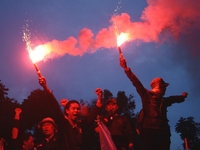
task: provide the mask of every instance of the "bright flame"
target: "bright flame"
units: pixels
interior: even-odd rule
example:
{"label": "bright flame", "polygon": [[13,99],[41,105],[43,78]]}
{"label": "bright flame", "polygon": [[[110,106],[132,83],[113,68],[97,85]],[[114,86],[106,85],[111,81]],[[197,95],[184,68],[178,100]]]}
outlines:
{"label": "bright flame", "polygon": [[45,59],[45,56],[51,52],[49,50],[46,46],[41,45],[37,46],[34,50],[27,50],[29,51],[29,55],[33,63],[35,63]]}
{"label": "bright flame", "polygon": [[128,33],[124,33],[122,32],[121,34],[117,36],[117,46],[119,47],[130,38],[128,38]]}
{"label": "bright flame", "polygon": [[22,36],[24,42],[25,41],[26,43],[26,48],[29,54],[30,59],[31,59],[34,64],[39,61],[44,60],[50,52],[49,48],[47,46],[41,45],[37,46],[33,51],[30,38],[31,34],[30,30],[28,28],[28,24],[26,24],[23,28],[23,38]]}

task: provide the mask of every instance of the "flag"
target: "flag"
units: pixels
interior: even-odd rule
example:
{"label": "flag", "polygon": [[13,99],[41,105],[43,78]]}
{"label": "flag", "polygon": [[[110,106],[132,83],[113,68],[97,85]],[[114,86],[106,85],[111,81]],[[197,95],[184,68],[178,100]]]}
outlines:
{"label": "flag", "polygon": [[98,121],[99,132],[100,142],[101,150],[117,150],[117,149],[113,141],[110,133],[106,126],[100,121]]}

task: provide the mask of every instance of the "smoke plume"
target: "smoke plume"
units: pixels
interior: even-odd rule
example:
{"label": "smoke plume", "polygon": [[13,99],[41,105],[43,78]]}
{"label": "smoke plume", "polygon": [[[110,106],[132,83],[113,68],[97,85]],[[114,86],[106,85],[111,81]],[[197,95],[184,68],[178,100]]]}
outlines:
{"label": "smoke plume", "polygon": [[47,46],[50,51],[48,58],[57,57],[67,54],[75,56],[81,56],[86,53],[93,53],[101,48],[112,48],[117,46],[116,41],[116,32],[120,33],[123,32],[129,33],[129,41],[140,40],[144,42],[159,42],[162,35],[162,40],[167,38],[168,36],[172,36],[178,39],[180,35],[191,35],[195,30],[200,28],[200,11],[200,1],[198,0],[147,0],[148,6],[143,10],[140,21],[138,22],[131,21],[131,18],[129,14],[125,13],[118,15],[112,16],[110,20],[111,25],[109,27],[101,29],[95,36],[90,29],[84,28],[80,31],[78,37],[70,37],[63,41],[54,40],[42,45]]}

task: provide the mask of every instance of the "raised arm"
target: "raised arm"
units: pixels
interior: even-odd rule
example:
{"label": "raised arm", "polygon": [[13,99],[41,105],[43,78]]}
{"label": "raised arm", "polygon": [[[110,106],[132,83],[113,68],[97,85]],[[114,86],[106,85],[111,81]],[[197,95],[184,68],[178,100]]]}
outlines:
{"label": "raised arm", "polygon": [[95,92],[98,98],[97,99],[96,106],[101,107],[102,105],[102,96],[103,92],[102,89],[98,88],[96,88]]}
{"label": "raised arm", "polygon": [[143,85],[137,77],[131,70],[127,65],[125,58],[121,55],[119,61],[120,59],[120,65],[124,70],[125,73],[129,79],[135,87],[139,95],[142,97],[145,95],[146,91],[146,90]]}
{"label": "raised arm", "polygon": [[12,131],[12,139],[17,139],[19,130],[19,125],[20,115],[22,111],[21,108],[16,108],[15,111],[14,121],[14,125]]}
{"label": "raised arm", "polygon": [[98,88],[97,89],[96,87],[95,92],[97,96],[97,99],[96,104],[91,111],[88,116],[89,117],[87,117],[83,120],[84,122],[85,127],[86,127],[95,121],[96,118],[100,113],[102,105],[102,97],[103,93],[102,89]]}
{"label": "raised arm", "polygon": [[46,92],[51,93],[52,92],[47,85],[46,80],[43,76],[39,77],[38,76],[39,83],[43,88]]}

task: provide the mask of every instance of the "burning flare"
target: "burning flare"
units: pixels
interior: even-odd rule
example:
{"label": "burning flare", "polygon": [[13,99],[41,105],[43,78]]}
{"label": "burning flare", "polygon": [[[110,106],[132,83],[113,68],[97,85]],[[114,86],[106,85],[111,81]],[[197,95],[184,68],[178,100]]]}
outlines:
{"label": "burning flare", "polygon": [[45,56],[48,52],[48,49],[44,48],[42,47],[44,46],[40,46],[40,45],[35,48],[35,50],[32,50],[31,45],[30,36],[30,32],[28,28],[28,24],[24,27],[23,34],[23,39],[26,43],[26,47],[29,54],[30,59],[31,59],[34,66],[39,77],[42,77],[42,75],[36,63],[37,62],[43,60]]}
{"label": "burning flare", "polygon": [[32,61],[37,73],[39,77],[42,77],[42,75],[36,63],[37,62],[38,62],[45,59],[45,55],[46,57],[50,52],[47,47],[41,45],[37,46],[33,51],[32,49],[28,49],[29,55]]}
{"label": "burning flare", "polygon": [[122,32],[121,34],[117,36],[117,46],[120,47],[124,42],[128,41],[129,37],[128,39],[128,33],[126,33]]}
{"label": "burning flare", "polygon": [[119,35],[117,35],[117,44],[120,56],[121,57],[123,57],[121,48],[120,47],[124,42],[128,41],[129,37],[128,39],[128,33],[125,33],[123,32]]}
{"label": "burning flare", "polygon": [[30,57],[33,63],[35,63],[41,61],[45,59],[45,55],[46,57],[50,52],[48,48],[42,45],[37,46],[34,50],[30,49],[32,50],[28,50],[29,54]]}

